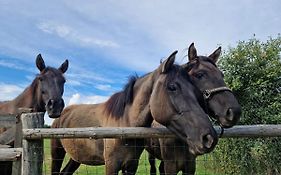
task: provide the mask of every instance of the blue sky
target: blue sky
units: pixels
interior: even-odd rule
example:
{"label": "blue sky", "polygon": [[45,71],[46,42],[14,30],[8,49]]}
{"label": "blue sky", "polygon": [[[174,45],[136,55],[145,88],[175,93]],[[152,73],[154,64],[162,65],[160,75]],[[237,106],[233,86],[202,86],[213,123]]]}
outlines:
{"label": "blue sky", "polygon": [[67,58],[70,62],[69,69],[66,74],[67,80],[64,97],[67,105],[75,103],[96,103],[106,100],[111,94],[122,89],[129,76],[136,73],[140,75],[153,70],[159,65],[159,61],[167,56],[175,50],[180,50],[176,62],[181,63],[186,62],[186,49],[192,41],[200,54],[205,55],[210,53],[220,45],[224,49],[230,46],[235,46],[239,40],[247,40],[255,35],[257,39],[266,40],[270,36],[276,37],[281,31],[281,0],[237,0],[233,1],[217,0],[192,1],[182,0],[175,1],[171,0],[144,0],[140,1],[134,0],[107,0],[101,1],[85,0],[81,1],[69,0],[62,1],[0,0],[0,101],[13,99],[27,87],[38,72],[34,62],[37,54],[41,53],[47,65],[58,67]]}

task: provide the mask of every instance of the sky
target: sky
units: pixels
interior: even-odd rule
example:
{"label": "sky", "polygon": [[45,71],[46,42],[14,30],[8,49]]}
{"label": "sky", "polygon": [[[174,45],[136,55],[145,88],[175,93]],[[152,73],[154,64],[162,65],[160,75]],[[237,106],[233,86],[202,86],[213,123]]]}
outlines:
{"label": "sky", "polygon": [[[176,0],[114,0],[95,1],[91,0],[50,0],[46,1],[22,0],[0,0],[0,101],[11,100],[17,96],[28,86],[39,72],[35,64],[36,57],[40,52],[47,66],[59,67],[65,59],[69,59],[69,69],[65,74],[66,80],[64,98],[66,105],[81,103],[97,103],[105,101],[112,94],[121,90],[130,75],[138,74],[140,76],[157,68],[161,59],[164,59],[175,50],[179,51],[176,61],[180,64],[187,62],[186,57],[188,47],[193,41],[200,56],[212,53],[220,45],[225,51],[229,47],[235,47],[238,42],[255,37],[263,41],[267,40],[270,36],[275,37],[281,32],[281,0],[237,0],[233,1],[221,0]],[[46,117],[46,124],[52,121]]]}

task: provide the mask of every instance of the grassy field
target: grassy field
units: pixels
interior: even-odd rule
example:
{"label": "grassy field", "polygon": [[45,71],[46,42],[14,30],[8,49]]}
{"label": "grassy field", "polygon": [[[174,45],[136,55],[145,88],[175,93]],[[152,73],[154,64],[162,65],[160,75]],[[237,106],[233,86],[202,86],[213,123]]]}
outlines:
{"label": "grassy field", "polygon": [[[210,156],[201,156],[197,158],[197,166],[196,175],[219,175],[220,173],[213,171],[210,170],[211,165],[212,161],[210,161]],[[95,175],[105,175],[104,166],[91,166],[81,165],[79,169],[76,171],[75,175],[90,175],[88,174]],[[50,153],[50,140],[46,139],[44,141],[44,157],[43,174],[46,175],[50,175],[51,158]],[[149,165],[147,153],[144,151],[139,162],[139,166],[138,169],[137,174],[142,175],[149,175],[150,166]],[[159,161],[157,161],[157,168],[159,165]],[[65,164],[68,159],[65,159],[64,164]]]}

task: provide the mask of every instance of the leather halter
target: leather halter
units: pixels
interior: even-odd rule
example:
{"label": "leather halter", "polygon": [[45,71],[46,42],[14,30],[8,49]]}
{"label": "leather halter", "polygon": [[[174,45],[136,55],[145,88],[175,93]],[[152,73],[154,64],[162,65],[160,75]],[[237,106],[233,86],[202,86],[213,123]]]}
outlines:
{"label": "leather halter", "polygon": [[221,92],[228,91],[232,92],[230,88],[223,86],[224,87],[220,87],[212,89],[208,89],[203,91],[203,96],[205,100],[209,100],[214,94]]}
{"label": "leather halter", "polygon": [[[232,92],[230,88],[223,86],[224,87],[220,87],[212,89],[208,89],[203,91],[203,95],[205,103],[207,103],[208,99],[209,101],[213,95],[220,92],[228,91]],[[218,134],[219,136],[219,138],[221,138],[224,132],[224,129],[219,122],[211,117],[209,117],[213,122],[218,124],[220,127],[220,133]]]}

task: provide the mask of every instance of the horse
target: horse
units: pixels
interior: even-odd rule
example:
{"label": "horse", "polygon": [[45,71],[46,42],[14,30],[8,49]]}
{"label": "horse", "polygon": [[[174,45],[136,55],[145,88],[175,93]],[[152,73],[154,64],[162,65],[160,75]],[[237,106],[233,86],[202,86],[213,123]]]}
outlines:
{"label": "horse", "polygon": [[[216,120],[222,128],[229,128],[235,125],[239,120],[241,113],[241,107],[230,89],[225,84],[222,73],[216,65],[221,52],[221,47],[217,48],[214,52],[207,57],[205,56],[198,56],[193,42],[189,47],[188,52],[188,57],[189,61],[187,64],[183,65],[191,78],[192,83],[197,87],[202,94],[203,98],[203,102],[201,102],[206,113]],[[188,145],[181,141],[182,140],[171,138],[167,139],[160,138],[162,139],[151,139],[147,140],[146,150],[149,152],[149,160],[151,168],[149,173],[152,175],[156,175],[155,158],[162,160],[159,167],[160,174],[166,174],[171,175],[177,174],[180,170],[185,175],[194,175],[196,168],[195,155],[188,151]],[[154,120],[153,127],[157,127],[162,126]]]}
{"label": "horse", "polygon": [[40,72],[32,82],[30,86],[29,86],[18,96],[13,100],[0,103],[0,114],[16,114],[19,112],[19,108],[31,108],[35,112],[47,112],[50,118],[56,118],[60,116],[60,114],[64,107],[64,101],[62,97],[64,90],[65,79],[63,75],[68,69],[68,60],[64,60],[66,61],[57,69],[52,67],[46,67],[43,59],[40,53],[36,58],[36,65]]}
{"label": "horse", "polygon": [[[141,77],[132,77],[125,86],[123,90],[112,95],[106,102],[97,104],[83,104],[70,106],[64,109],[60,117],[53,122],[52,128],[92,127],[150,127],[153,119],[165,126],[189,146],[189,151],[196,155],[211,152],[217,143],[218,136],[206,114],[198,103],[195,93],[199,93],[191,83],[189,76],[181,66],[174,64],[175,58],[177,51],[175,51],[155,70]],[[120,170],[124,175],[135,174],[137,169],[140,156],[144,149],[144,145],[145,139],[99,139],[95,140],[91,139],[52,139],[51,143],[52,171],[52,175],[59,174],[73,174],[80,164],[95,165],[105,165],[106,175],[117,175]],[[70,160],[61,172],[60,171],[66,152],[70,156]]]}
{"label": "horse", "polygon": [[[65,79],[63,75],[68,69],[68,59],[57,69],[52,67],[46,66],[42,57],[40,53],[36,58],[36,65],[40,72],[32,82],[23,92],[14,99],[10,101],[0,102],[0,115],[8,115],[6,114],[14,115],[18,115],[20,112],[20,108],[30,108],[34,112],[47,112],[50,118],[55,118],[59,117],[64,107],[64,101],[62,97],[64,90]],[[7,174],[11,174],[12,168],[11,162],[7,163],[8,162],[1,162],[1,165],[4,164],[8,165],[5,167],[0,166],[2,173],[7,172]],[[15,133],[15,127],[11,127],[9,132]],[[0,128],[0,133],[5,131],[8,132],[6,128]],[[13,147],[13,142],[11,143],[1,143],[4,144],[9,144]]]}

